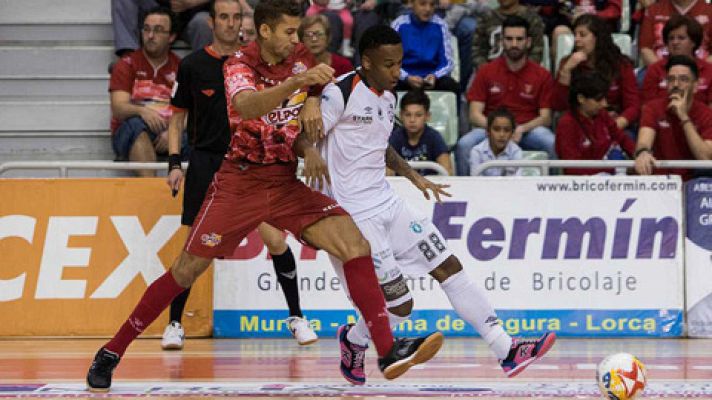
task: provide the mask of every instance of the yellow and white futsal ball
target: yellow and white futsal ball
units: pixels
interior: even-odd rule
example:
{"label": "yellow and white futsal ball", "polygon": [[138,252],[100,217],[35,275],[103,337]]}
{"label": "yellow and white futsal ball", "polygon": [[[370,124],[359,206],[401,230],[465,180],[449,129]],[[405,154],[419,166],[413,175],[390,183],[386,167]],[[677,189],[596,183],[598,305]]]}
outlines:
{"label": "yellow and white futsal ball", "polygon": [[646,383],[646,369],[643,363],[634,356],[627,353],[619,353],[608,356],[598,364],[596,375],[597,382],[602,395],[606,398],[613,400],[631,400],[636,398],[643,393]]}

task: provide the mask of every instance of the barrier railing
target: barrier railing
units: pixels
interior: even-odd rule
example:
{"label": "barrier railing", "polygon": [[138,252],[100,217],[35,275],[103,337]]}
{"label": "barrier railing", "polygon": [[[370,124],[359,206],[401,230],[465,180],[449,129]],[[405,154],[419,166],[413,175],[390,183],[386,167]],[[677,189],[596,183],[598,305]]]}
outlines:
{"label": "barrier railing", "polygon": [[[543,175],[548,175],[549,168],[630,168],[634,167],[634,160],[491,160],[483,163],[475,168],[473,172],[473,176],[477,176],[489,168],[502,167],[532,167],[539,168]],[[656,168],[673,168],[696,169],[712,169],[712,161],[694,160],[660,160],[655,163]]]}
{"label": "barrier railing", "polygon": [[[0,163],[0,176],[9,171],[14,170],[57,170],[59,173],[59,177],[67,177],[70,170],[156,170],[166,171],[168,164],[165,162],[124,162],[102,161],[12,161],[10,162]],[[408,163],[414,168],[419,169],[428,169],[435,170],[439,175],[448,176],[447,170],[438,163],[427,161],[413,161]],[[297,171],[301,174],[302,166],[301,161]],[[183,163],[184,170],[187,166],[187,163]]]}

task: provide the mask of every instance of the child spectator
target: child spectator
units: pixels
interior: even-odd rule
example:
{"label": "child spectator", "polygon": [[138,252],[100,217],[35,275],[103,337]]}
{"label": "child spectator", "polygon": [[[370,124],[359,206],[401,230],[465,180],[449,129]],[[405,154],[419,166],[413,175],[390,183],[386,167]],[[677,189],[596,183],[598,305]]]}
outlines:
{"label": "child spectator", "polygon": [[[518,145],[511,140],[516,127],[515,119],[511,112],[505,108],[500,108],[490,113],[487,117],[487,123],[486,138],[471,150],[469,161],[470,165],[470,175],[475,175],[474,172],[477,166],[487,161],[496,160],[518,160],[522,158],[522,150]],[[482,172],[481,176],[511,176],[520,174],[520,169],[516,167],[499,167],[495,168],[490,168]]]}
{"label": "child spectator", "polygon": [[428,89],[451,91],[458,95],[459,85],[450,75],[454,67],[454,61],[449,28],[443,19],[434,14],[435,8],[435,0],[412,0],[412,12],[401,16],[392,22],[392,27],[401,35],[403,50],[403,59],[400,80],[397,90]]}
{"label": "child spectator", "polygon": [[[556,150],[560,159],[583,160],[623,159],[623,150],[628,156],[632,156],[635,150],[635,142],[619,128],[606,110],[608,104],[606,97],[608,91],[609,83],[600,73],[593,71],[585,71],[574,75],[569,94],[570,109],[558,121],[556,132]],[[577,169],[564,169],[565,173],[571,175],[589,175],[601,173],[613,173],[610,169]]]}
{"label": "child spectator", "polygon": [[[390,144],[405,161],[431,161],[436,162],[442,166],[452,175],[452,166],[448,148],[439,132],[428,126],[427,122],[430,118],[430,101],[428,95],[421,90],[413,90],[404,95],[400,103],[400,118],[403,125],[394,129],[389,140]],[[435,174],[433,170],[426,169],[417,171],[423,175]]]}

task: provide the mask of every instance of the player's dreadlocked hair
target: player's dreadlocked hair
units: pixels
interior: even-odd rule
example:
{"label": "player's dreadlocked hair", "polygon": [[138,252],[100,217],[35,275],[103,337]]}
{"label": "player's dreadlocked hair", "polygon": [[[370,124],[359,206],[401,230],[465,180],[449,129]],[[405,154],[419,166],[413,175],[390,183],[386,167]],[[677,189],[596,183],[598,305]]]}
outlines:
{"label": "player's dreadlocked hair", "polygon": [[394,45],[402,43],[401,39],[398,33],[388,25],[377,25],[369,28],[363,33],[359,43],[359,53],[362,58],[367,51],[376,49],[383,45]]}
{"label": "player's dreadlocked hair", "polygon": [[302,9],[299,4],[294,0],[260,0],[255,7],[254,16],[254,21],[258,34],[261,25],[266,24],[273,30],[277,26],[283,15],[298,17],[302,17]]}

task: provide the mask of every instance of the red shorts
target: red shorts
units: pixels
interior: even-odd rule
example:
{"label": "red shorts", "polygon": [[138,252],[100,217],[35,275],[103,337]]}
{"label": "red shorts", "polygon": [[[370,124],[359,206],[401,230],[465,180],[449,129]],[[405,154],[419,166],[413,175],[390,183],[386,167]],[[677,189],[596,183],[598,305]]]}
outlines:
{"label": "red shorts", "polygon": [[348,215],[334,200],[308,187],[296,177],[296,163],[284,164],[263,165],[224,160],[219,170],[215,175],[188,237],[185,250],[190,254],[206,258],[215,258],[229,256],[245,237],[261,223],[266,222],[280,229],[290,231],[296,238],[301,239],[302,230],[321,219],[329,216]]}

